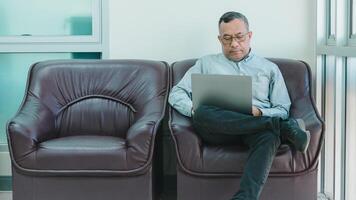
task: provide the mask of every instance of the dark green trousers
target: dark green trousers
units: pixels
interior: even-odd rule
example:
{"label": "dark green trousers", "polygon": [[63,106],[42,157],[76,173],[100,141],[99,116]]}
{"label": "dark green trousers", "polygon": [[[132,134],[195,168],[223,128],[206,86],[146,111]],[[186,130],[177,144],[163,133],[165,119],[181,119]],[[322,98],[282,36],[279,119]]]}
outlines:
{"label": "dark green trousers", "polygon": [[240,184],[240,188],[232,199],[237,200],[258,200],[269,173],[271,165],[277,150],[281,142],[280,137],[280,118],[276,117],[264,117],[266,116],[257,117],[223,109],[212,106],[200,106],[195,112],[193,116],[193,124],[196,131],[206,143],[218,145],[230,145],[243,143],[249,147],[249,155],[245,165]]}

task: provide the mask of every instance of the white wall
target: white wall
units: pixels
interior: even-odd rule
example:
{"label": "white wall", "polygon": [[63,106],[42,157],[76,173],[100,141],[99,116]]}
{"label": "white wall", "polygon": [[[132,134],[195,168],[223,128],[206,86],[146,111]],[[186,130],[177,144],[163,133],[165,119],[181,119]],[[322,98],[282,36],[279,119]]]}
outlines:
{"label": "white wall", "polygon": [[164,60],[170,63],[179,60],[198,57],[208,54],[220,52],[221,48],[217,38],[218,30],[217,21],[224,12],[233,10],[241,12],[247,16],[250,22],[250,28],[254,34],[251,48],[260,55],[266,57],[280,57],[306,60],[314,69],[315,63],[315,16],[314,1],[306,0],[274,0],[270,1],[252,0],[226,0],[222,1],[210,0],[175,0],[155,0],[151,1],[133,0],[110,0],[110,20],[109,24],[110,30],[110,58],[130,58]]}
{"label": "white wall", "polygon": [[[175,0],[154,0],[150,1],[138,0],[109,0],[109,12],[110,58],[130,58],[163,60],[170,63],[179,60],[198,57],[208,54],[220,52],[221,48],[217,39],[218,30],[217,21],[224,12],[233,10],[244,13],[250,21],[250,27],[254,34],[252,42],[252,47],[259,55],[267,57],[281,57],[305,60],[315,70],[315,40],[316,18],[314,1],[306,0],[273,0],[269,1],[253,0],[226,0],[222,1],[210,0]],[[7,153],[2,153],[0,157],[0,176],[10,175],[10,161]]]}

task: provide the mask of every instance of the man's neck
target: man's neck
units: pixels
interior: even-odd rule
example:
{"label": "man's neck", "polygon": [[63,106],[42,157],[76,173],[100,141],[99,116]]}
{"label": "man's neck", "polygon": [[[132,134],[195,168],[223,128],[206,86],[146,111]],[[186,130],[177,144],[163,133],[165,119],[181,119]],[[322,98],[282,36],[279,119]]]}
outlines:
{"label": "man's neck", "polygon": [[238,63],[245,60],[249,57],[251,52],[251,48],[250,48],[248,53],[242,58],[241,59],[236,61],[237,60],[232,60],[228,58],[230,60],[236,63]]}

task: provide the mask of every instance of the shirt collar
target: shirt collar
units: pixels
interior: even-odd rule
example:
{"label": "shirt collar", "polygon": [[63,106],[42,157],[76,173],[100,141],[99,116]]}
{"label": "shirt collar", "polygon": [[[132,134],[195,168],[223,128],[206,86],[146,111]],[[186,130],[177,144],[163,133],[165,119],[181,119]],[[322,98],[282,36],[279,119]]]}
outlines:
{"label": "shirt collar", "polygon": [[251,48],[250,47],[249,53],[243,58],[239,61],[234,62],[236,63],[243,62],[247,62],[252,59],[252,58],[254,54]]}

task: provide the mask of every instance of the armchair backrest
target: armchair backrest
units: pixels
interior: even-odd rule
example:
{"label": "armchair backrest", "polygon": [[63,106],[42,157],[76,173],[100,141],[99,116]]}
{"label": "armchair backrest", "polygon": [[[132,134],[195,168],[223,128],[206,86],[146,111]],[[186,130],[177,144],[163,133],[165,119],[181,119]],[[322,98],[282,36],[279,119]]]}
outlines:
{"label": "armchair backrest", "polygon": [[[267,58],[276,64],[279,68],[284,78],[292,104],[290,110],[290,116],[294,118],[302,118],[306,123],[306,128],[311,132],[311,139],[308,151],[309,156],[305,157],[301,154],[296,154],[294,159],[303,161],[304,165],[297,165],[296,171],[304,170],[306,168],[314,168],[317,164],[317,157],[320,153],[321,147],[323,143],[324,133],[324,126],[313,100],[311,90],[311,70],[306,62],[289,59],[273,58]],[[172,86],[176,85],[184,75],[187,70],[195,64],[196,59],[186,60],[177,62],[172,65]],[[188,119],[184,119],[175,111],[172,112],[172,123],[185,123],[189,124]]]}
{"label": "armchair backrest", "polygon": [[310,98],[311,94],[311,88],[310,84],[311,78],[311,73],[310,69],[308,65],[302,61],[287,59],[273,58],[268,59],[276,64],[277,64],[284,78],[289,94],[292,104],[290,110],[290,116],[297,118],[301,118],[304,113],[313,110],[313,108],[308,106],[313,106],[314,102],[312,102]]}
{"label": "armchair backrest", "polygon": [[32,104],[41,104],[41,108],[49,110],[53,115],[55,119],[54,125],[56,130],[52,133],[59,137],[74,135],[101,135],[114,136],[125,138],[129,127],[136,121],[146,116],[159,118],[161,115],[161,110],[165,100],[165,93],[167,90],[167,67],[165,63],[153,61],[131,60],[90,61],[86,60],[59,60],[36,63],[32,66],[29,76],[29,84],[25,101]]}
{"label": "armchair backrest", "polygon": [[[273,58],[269,58],[269,60],[278,65],[279,68],[284,78],[290,97],[292,103],[291,110],[291,116],[296,117],[300,117],[301,112],[304,110],[303,106],[300,101],[306,98],[309,100],[309,94],[311,89],[309,81],[312,79],[309,76],[311,73],[309,68],[307,64],[301,61],[293,60],[289,59]],[[195,64],[196,59],[189,59],[191,60],[186,60],[174,63],[174,67],[172,68],[173,74],[172,80],[173,86],[177,84],[184,75],[187,70]]]}

